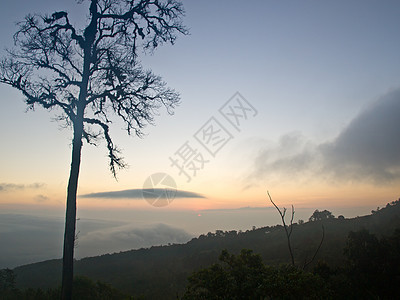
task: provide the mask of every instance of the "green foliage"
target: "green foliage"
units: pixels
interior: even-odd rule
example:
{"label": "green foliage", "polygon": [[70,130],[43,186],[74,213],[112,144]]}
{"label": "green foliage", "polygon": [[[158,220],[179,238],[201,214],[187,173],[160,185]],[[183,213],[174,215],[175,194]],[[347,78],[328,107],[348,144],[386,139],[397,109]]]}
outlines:
{"label": "green foliage", "polygon": [[14,272],[10,269],[6,268],[8,269],[4,269],[0,270],[0,292],[2,293],[6,291],[13,290],[16,288],[16,283],[15,276]]}
{"label": "green foliage", "polygon": [[365,229],[355,232],[350,232],[348,238],[347,244],[344,251],[348,259],[348,263],[346,269],[349,280],[352,286],[352,291],[354,291],[359,295],[370,298],[371,297],[387,299],[393,299],[397,297],[398,293],[397,287],[400,285],[400,229],[396,229],[392,235],[388,237],[383,237],[379,239],[373,234]]}
{"label": "green foliage", "polygon": [[266,279],[269,289],[269,297],[275,299],[324,299],[328,293],[328,291],[323,284],[322,278],[310,272],[307,272],[291,265],[282,265],[279,267],[273,267],[271,273]]}
{"label": "green foliage", "polygon": [[184,299],[244,299],[243,295],[250,297],[245,299],[253,299],[259,297],[259,284],[262,280],[262,277],[265,273],[265,268],[259,255],[254,255],[251,250],[243,249],[238,256],[229,254],[226,250],[222,251],[219,260],[224,264],[214,264],[210,267],[199,271],[195,273],[188,278],[189,286],[183,298]]}
{"label": "green foliage", "polygon": [[[348,236],[347,244],[344,252],[351,263],[352,263],[353,267],[360,271],[365,271],[374,269],[380,265],[380,261],[377,261],[380,257],[382,253],[382,246],[376,236],[370,233],[367,229],[363,229],[357,232],[351,231]],[[376,258],[371,262],[371,257]]]}
{"label": "green foliage", "polygon": [[[196,271],[205,269],[204,278],[213,277],[213,273],[219,274],[220,286],[227,286],[224,282],[227,269],[239,270],[254,269],[249,256],[235,256],[234,262],[243,261],[240,268],[233,264],[229,265],[229,256],[224,258],[226,262],[218,260],[222,250],[226,249],[231,253],[239,254],[242,248],[252,249],[255,253],[259,253],[271,283],[274,278],[282,278],[278,271],[281,264],[288,262],[287,242],[282,225],[278,225],[245,231],[219,231],[200,236],[183,245],[160,246],[123,252],[78,260],[75,264],[75,274],[85,276],[95,281],[107,282],[124,293],[145,299],[176,299],[184,294],[186,290],[187,278]],[[372,215],[347,219],[332,218],[324,220],[325,239],[314,263],[310,264],[306,270],[312,272],[316,276],[318,285],[322,279],[328,294],[326,299],[348,299],[353,292],[362,288],[357,286],[357,273],[351,274],[354,263],[342,250],[349,244],[348,239],[349,232],[365,228],[381,242],[390,245],[381,256],[385,257],[386,278],[396,270],[394,266],[399,266],[399,240],[400,232],[395,232],[395,228],[400,228],[400,202],[396,200]],[[61,263],[59,259],[40,263],[23,266],[15,269],[17,288],[22,289],[32,288],[55,289],[60,283]],[[309,261],[321,239],[321,222],[307,222],[301,225],[293,224],[292,240],[297,266],[303,266],[303,261]],[[214,264],[220,265],[212,272],[208,269]],[[279,281],[273,286],[282,287],[285,281]],[[381,258],[368,258],[379,262]],[[307,276],[303,277],[302,282],[307,282]],[[390,278],[387,286],[393,285]],[[265,292],[270,287],[263,285]],[[271,267],[276,271],[271,274]],[[296,277],[294,270],[291,276]],[[355,280],[350,280],[352,275]]]}
{"label": "green foliage", "polygon": [[109,285],[105,283],[99,281],[95,283],[87,277],[81,276],[74,277],[73,300],[111,300],[126,299],[126,296],[121,293]]}
{"label": "green foliage", "polygon": [[324,262],[319,262],[314,268],[313,272],[321,277],[329,291],[330,298],[339,299],[394,299],[398,298],[398,287],[400,284],[400,229],[395,230],[394,234],[388,237],[378,238],[365,229],[362,229],[356,232],[350,232],[347,241],[346,246],[344,250],[347,260],[343,265],[335,267],[330,266]]}
{"label": "green foliage", "polygon": [[326,262],[320,261],[315,265],[312,272],[307,272],[292,265],[269,266],[264,264],[260,256],[255,254],[250,250],[243,249],[239,255],[230,254],[225,249],[219,257],[220,263],[216,264],[193,273],[188,279],[188,285],[183,299],[320,299],[398,299],[398,287],[400,283],[400,229],[395,230],[392,236],[379,238],[367,230],[363,229],[356,232],[349,232],[347,242],[344,251],[348,261],[341,266],[331,267]]}
{"label": "green foliage", "polygon": [[251,250],[243,249],[239,255],[229,254],[226,250],[222,251],[219,259],[223,264],[213,264],[211,267],[203,269],[192,274],[188,279],[189,283],[182,299],[262,299],[266,298],[291,299],[318,299],[323,297],[327,293],[323,286],[323,282],[318,276],[311,273],[302,271],[291,265],[282,265],[278,267],[265,266],[260,255],[253,254]]}
{"label": "green foliage", "polygon": [[18,291],[16,287],[16,281],[14,272],[10,269],[6,268],[8,269],[4,269],[0,270],[0,299],[3,300],[12,299],[16,299],[15,296],[17,295]]}
{"label": "green foliage", "polygon": [[[95,283],[89,278],[82,276],[78,276],[74,278],[73,300],[117,300],[132,299],[107,284],[99,281]],[[15,282],[15,276],[12,270],[6,269],[0,271],[2,288],[6,282],[8,288],[0,290],[0,300],[50,300],[59,299],[61,295],[61,288],[52,289],[30,288],[24,290],[20,290],[14,287],[10,287],[9,283],[11,283],[13,278]],[[6,281],[2,281],[5,277]]]}

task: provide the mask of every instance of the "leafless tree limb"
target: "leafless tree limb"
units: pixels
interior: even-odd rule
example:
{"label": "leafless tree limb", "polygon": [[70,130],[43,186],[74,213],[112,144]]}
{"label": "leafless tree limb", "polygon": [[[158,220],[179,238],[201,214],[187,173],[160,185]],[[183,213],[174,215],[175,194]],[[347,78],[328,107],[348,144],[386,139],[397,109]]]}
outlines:
{"label": "leafless tree limb", "polygon": [[286,234],[288,247],[290,255],[292,265],[295,266],[295,262],[292,248],[291,243],[290,237],[292,233],[293,226],[293,222],[295,211],[294,212],[294,207],[292,204],[292,211],[290,223],[289,228],[289,230],[285,220],[286,208],[283,209],[283,213],[281,210],[274,202],[269,192],[267,190],[267,194],[271,202],[277,210],[281,218],[284,229]]}
{"label": "leafless tree limb", "polygon": [[[81,157],[82,141],[94,144],[101,136],[106,142],[111,173],[116,176],[117,169],[126,167],[121,157],[120,152],[111,139],[109,128],[113,115],[124,122],[127,133],[142,137],[145,125],[151,124],[160,107],[165,107],[170,115],[179,101],[179,94],[166,86],[165,82],[158,76],[142,68],[138,56],[140,52],[152,51],[163,43],[174,43],[178,34],[188,34],[181,20],[184,14],[183,6],[179,0],[86,0],[90,2],[87,24],[84,28],[77,28],[72,24],[66,11],[59,11],[49,15],[28,15],[19,25],[19,29],[14,36],[14,49],[8,50],[8,55],[0,60],[0,82],[9,85],[22,93],[29,108],[34,109],[36,105],[51,110],[60,110],[61,114],[57,118],[73,129],[72,160],[67,192],[67,205],[63,260],[62,299],[70,299],[72,294],[73,258],[76,218],[76,198]],[[93,131],[91,127],[99,127],[100,131]]]}
{"label": "leafless tree limb", "polygon": [[319,244],[311,260],[307,262],[306,258],[303,265],[303,270],[314,261],[323,243],[325,235],[325,230],[323,224],[322,226],[322,236]]}

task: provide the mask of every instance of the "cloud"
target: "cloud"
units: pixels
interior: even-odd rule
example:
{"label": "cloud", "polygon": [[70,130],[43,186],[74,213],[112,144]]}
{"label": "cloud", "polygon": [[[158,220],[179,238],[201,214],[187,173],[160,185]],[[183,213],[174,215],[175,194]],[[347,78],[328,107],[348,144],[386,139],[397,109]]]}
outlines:
{"label": "cloud", "polygon": [[105,192],[85,194],[78,197],[83,198],[96,198],[119,199],[143,199],[143,193],[145,193],[147,199],[149,194],[153,194],[157,196],[157,198],[164,198],[171,197],[171,193],[176,195],[172,198],[207,198],[200,194],[193,192],[178,190],[172,190],[160,188],[156,188],[152,189],[135,189],[116,191]]}
{"label": "cloud", "polygon": [[206,213],[207,212],[238,212],[243,211],[241,212],[260,211],[267,210],[267,211],[271,210],[275,210],[275,208],[271,206],[253,207],[247,206],[249,207],[231,208],[212,209],[204,209],[199,211]]}
{"label": "cloud", "polygon": [[315,176],[342,181],[367,181],[377,183],[389,183],[400,178],[400,89],[399,89],[385,95],[365,109],[349,123],[335,139],[326,143],[316,144],[308,140],[301,133],[297,132],[284,135],[276,146],[261,149],[255,159],[251,177],[263,179],[274,176],[290,178],[297,178],[311,176]]}
{"label": "cloud", "polygon": [[261,149],[255,159],[254,164],[253,176],[259,177],[263,177],[268,174],[281,173],[287,176],[293,177],[305,172],[313,166],[318,159],[318,153],[315,145],[309,141],[299,132],[292,132],[281,137],[277,145]]}
{"label": "cloud", "polygon": [[1,238],[0,257],[0,269],[8,267],[11,268],[20,265],[44,260],[57,258],[61,256],[63,229],[63,218],[47,217],[39,217],[23,215],[9,214],[0,214],[0,234]]}
{"label": "cloud", "polygon": [[41,183],[35,183],[27,185],[23,184],[4,183],[0,183],[0,191],[20,190],[29,189],[37,189],[41,188],[45,186],[45,184]]}
{"label": "cloud", "polygon": [[138,228],[136,224],[128,224],[121,226],[94,231],[87,233],[86,235],[78,236],[78,246],[77,253],[79,257],[98,255],[106,253],[111,253],[119,251],[123,251],[160,245],[165,245],[169,243],[185,243],[194,237],[184,230],[160,223],[161,224],[154,224]]}
{"label": "cloud", "polygon": [[400,89],[386,95],[375,103],[371,105],[355,118],[340,134],[333,142],[320,145],[319,150],[325,160],[324,170],[331,173],[336,177],[341,176],[351,179],[356,179],[369,178],[379,182],[390,181],[400,178]]}
{"label": "cloud", "polygon": [[[136,224],[119,221],[101,220],[81,218],[77,221],[77,241],[76,258],[99,255],[109,253],[173,243],[185,243],[194,237],[182,229],[160,223],[145,225],[137,223]],[[10,214],[0,214],[0,234],[1,238],[0,257],[0,268],[12,268],[16,266],[61,257],[64,227],[64,217],[51,217]]]}
{"label": "cloud", "polygon": [[49,200],[49,197],[39,194],[41,195],[37,195],[34,199],[36,202],[41,203],[45,202]]}

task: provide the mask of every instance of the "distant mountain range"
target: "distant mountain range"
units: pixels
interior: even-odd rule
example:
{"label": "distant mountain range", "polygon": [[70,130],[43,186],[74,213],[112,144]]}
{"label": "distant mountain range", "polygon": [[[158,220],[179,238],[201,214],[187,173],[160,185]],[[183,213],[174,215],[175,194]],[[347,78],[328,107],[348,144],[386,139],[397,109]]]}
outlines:
{"label": "distant mountain range", "polygon": [[[106,282],[125,293],[135,296],[141,296],[145,299],[176,299],[176,295],[182,295],[187,283],[187,277],[194,271],[207,266],[218,261],[218,257],[222,250],[226,249],[230,252],[239,253],[242,248],[250,249],[261,255],[265,263],[274,265],[282,263],[288,263],[290,259],[283,225],[257,228],[243,232],[221,230],[194,238],[185,244],[174,244],[166,246],[159,246],[82,259],[75,262],[75,274]],[[306,222],[302,224],[293,224],[292,242],[296,263],[300,265],[313,256],[321,240],[322,234],[322,224],[324,228],[324,241],[315,261],[323,260],[332,265],[339,265],[344,263],[343,249],[349,232],[364,228],[379,236],[390,236],[396,228],[400,228],[400,199],[377,211],[372,211],[370,215],[348,219],[342,217]],[[51,260],[14,268],[19,288],[37,287],[44,288],[56,287],[60,284],[61,268],[61,260]]]}

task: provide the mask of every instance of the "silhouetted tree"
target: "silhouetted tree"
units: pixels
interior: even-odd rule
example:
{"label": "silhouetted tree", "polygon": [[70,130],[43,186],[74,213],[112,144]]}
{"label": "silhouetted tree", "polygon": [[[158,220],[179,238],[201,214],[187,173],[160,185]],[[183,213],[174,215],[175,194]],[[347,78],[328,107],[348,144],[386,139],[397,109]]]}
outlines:
{"label": "silhouetted tree", "polygon": [[13,271],[11,269],[5,268],[7,269],[1,269],[0,272],[0,294],[2,294],[6,292],[7,291],[11,291],[15,289],[16,287],[15,279],[15,275]]}
{"label": "silhouetted tree", "polygon": [[270,201],[277,210],[281,218],[282,224],[283,224],[287,240],[288,249],[290,254],[291,262],[291,263],[294,267],[295,264],[293,252],[291,244],[291,240],[290,238],[292,233],[293,227],[293,221],[295,213],[293,204],[291,207],[291,215],[290,224],[289,226],[287,225],[285,220],[285,216],[287,209],[285,208],[284,207],[283,212],[274,202],[268,191],[267,190],[267,194],[268,196]]}
{"label": "silhouetted tree", "polygon": [[383,237],[379,239],[365,228],[356,232],[350,231],[344,252],[348,260],[347,265],[349,280],[353,287],[359,295],[365,298],[393,299],[398,297],[398,287],[400,283],[400,279],[398,275],[400,272],[400,229],[395,230],[394,234],[388,237]]}
{"label": "silhouetted tree", "polygon": [[179,101],[179,95],[173,90],[168,88],[162,79],[141,67],[138,57],[139,52],[143,50],[151,51],[166,42],[174,43],[177,33],[188,33],[180,21],[184,13],[182,5],[178,0],[87,0],[89,4],[89,15],[86,26],[82,29],[74,27],[66,11],[60,11],[47,16],[29,15],[19,25],[19,29],[14,36],[15,49],[8,51],[8,56],[0,61],[0,81],[21,91],[29,108],[33,109],[38,105],[48,109],[57,109],[62,112],[58,118],[73,130],[72,159],[67,192],[67,201],[63,259],[62,299],[70,299],[72,291],[74,242],[76,221],[76,198],[83,139],[92,144],[99,138],[104,138],[107,145],[110,169],[115,177],[117,169],[125,166],[118,149],[114,144],[109,134],[110,115],[114,114],[122,119],[128,134],[142,135],[142,129],[148,123],[152,123],[154,114],[159,107],[164,106],[170,114]]}
{"label": "silhouetted tree", "polygon": [[[287,209],[285,208],[282,210],[275,204],[269,192],[267,190],[267,194],[268,196],[270,201],[279,213],[285,231],[287,242],[289,253],[290,253],[291,263],[292,266],[295,267],[295,262],[292,245],[291,240],[291,236],[293,229],[293,221],[295,213],[294,207],[292,204],[291,209],[291,215],[290,224],[289,226],[286,224],[285,217]],[[322,226],[322,237],[320,242],[313,256],[310,261],[305,260],[303,264],[303,269],[304,269],[313,262],[317,255],[321,247],[324,240],[325,234],[324,226]],[[299,225],[300,223],[303,220],[299,220]],[[302,224],[304,223],[303,221]]]}
{"label": "silhouetted tree", "polygon": [[310,222],[314,221],[318,221],[323,220],[334,218],[334,216],[330,211],[326,210],[322,211],[316,210],[314,212],[309,219]]}

